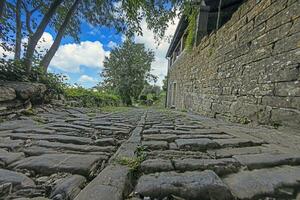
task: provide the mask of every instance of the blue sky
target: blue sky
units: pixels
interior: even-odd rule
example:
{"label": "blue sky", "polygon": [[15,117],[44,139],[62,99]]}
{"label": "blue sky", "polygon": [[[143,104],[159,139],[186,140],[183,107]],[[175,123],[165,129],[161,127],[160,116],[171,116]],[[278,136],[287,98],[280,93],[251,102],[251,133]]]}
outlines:
{"label": "blue sky", "polygon": [[[101,72],[102,62],[104,58],[103,56],[108,55],[114,45],[122,44],[122,35],[111,28],[103,27],[94,27],[88,24],[83,22],[81,25],[80,44],[76,44],[74,40],[70,37],[66,37],[62,39],[61,46],[50,65],[49,69],[51,72],[65,74],[69,79],[68,81],[71,85],[76,83],[88,88],[95,86],[101,79],[99,73]],[[83,62],[74,62],[74,67],[71,68],[67,67],[63,67],[69,62],[72,66],[72,56],[67,57],[68,60],[60,65],[56,61],[60,57],[64,58],[67,51],[66,47],[64,51],[62,49],[68,45],[72,51],[72,47],[80,53],[80,58]],[[84,62],[84,60],[92,58],[87,58],[84,56],[91,56],[94,55],[94,66],[89,65],[90,62]],[[51,29],[46,29],[46,34],[50,34],[52,38],[56,35]],[[87,51],[94,51],[91,53],[85,52]],[[101,56],[103,59],[96,58]],[[100,51],[102,47],[103,51]],[[77,66],[79,69],[76,70]]]}
{"label": "blue sky", "polygon": [[[76,83],[85,87],[90,88],[96,85],[101,79],[100,74],[102,70],[105,56],[109,56],[110,52],[114,46],[119,45],[124,41],[124,36],[111,28],[103,27],[95,27],[85,22],[81,22],[81,27],[80,42],[76,43],[72,38],[67,36],[63,38],[59,48],[51,62],[49,67],[49,71],[66,75],[68,78],[67,82],[72,85]],[[154,36],[151,30],[148,29],[144,20],[141,24],[143,36],[135,36],[134,40],[138,43],[145,43],[146,48],[154,50],[155,54],[155,62],[152,63],[152,74],[158,76],[158,80],[157,85],[162,85],[162,81],[167,73],[167,61],[165,57],[169,44],[169,41],[162,39],[159,44],[154,40]],[[38,45],[42,49],[49,49],[54,39],[56,33],[48,27],[44,32],[43,36]],[[173,23],[169,22],[169,27],[166,32],[166,37],[174,34],[178,20],[176,18]],[[0,57],[3,52],[10,58],[13,58],[13,52],[6,52],[0,48]],[[23,43],[27,43],[27,37],[23,38]]]}

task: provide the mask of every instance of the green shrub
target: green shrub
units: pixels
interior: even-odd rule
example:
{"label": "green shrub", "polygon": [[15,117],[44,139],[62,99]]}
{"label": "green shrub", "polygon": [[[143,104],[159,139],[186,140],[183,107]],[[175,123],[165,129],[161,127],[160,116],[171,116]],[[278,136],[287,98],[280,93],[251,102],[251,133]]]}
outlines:
{"label": "green shrub", "polygon": [[66,88],[65,91],[66,98],[69,100],[77,101],[77,102],[80,106],[87,107],[94,107],[113,106],[117,106],[121,105],[121,100],[119,96],[113,94],[109,94],[104,92],[95,91],[88,89],[86,89],[81,87],[77,87],[79,88]]}
{"label": "green shrub", "polygon": [[51,95],[62,94],[64,93],[64,88],[68,85],[63,81],[67,78],[63,75],[59,74],[55,74],[47,72],[45,73],[41,67],[33,67],[30,73],[28,74],[26,73],[26,69],[22,62],[20,61],[8,61],[1,59],[0,62],[0,80],[10,81],[29,82],[42,83],[46,85],[47,89],[47,94]]}

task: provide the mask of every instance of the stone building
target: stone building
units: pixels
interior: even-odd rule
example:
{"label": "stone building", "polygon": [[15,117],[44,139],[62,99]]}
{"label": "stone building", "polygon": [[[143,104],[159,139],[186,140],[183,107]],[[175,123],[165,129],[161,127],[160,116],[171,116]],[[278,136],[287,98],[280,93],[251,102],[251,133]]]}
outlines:
{"label": "stone building", "polygon": [[167,107],[174,107],[179,110],[189,110],[213,117],[244,123],[255,122],[277,126],[284,125],[296,127],[300,127],[300,0],[204,0],[195,5],[200,7],[197,19],[196,33],[194,37],[194,46],[191,51],[185,50],[185,41],[188,23],[186,17],[181,18],[167,53],[167,57],[169,61],[168,72],[168,84]]}

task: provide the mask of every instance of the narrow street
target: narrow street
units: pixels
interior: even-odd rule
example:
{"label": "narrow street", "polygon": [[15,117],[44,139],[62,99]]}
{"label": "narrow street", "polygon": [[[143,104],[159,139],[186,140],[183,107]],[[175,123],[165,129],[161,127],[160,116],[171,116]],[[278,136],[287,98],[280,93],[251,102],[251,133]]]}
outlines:
{"label": "narrow street", "polygon": [[15,199],[21,197],[40,199],[74,199],[78,200],[89,199],[200,199],[267,199],[299,199],[300,187],[300,135],[298,131],[260,127],[248,127],[244,125],[225,122],[196,115],[168,110],[150,109],[130,109],[126,111],[111,113],[98,113],[88,109],[70,108],[56,108],[45,106],[36,109],[37,115],[23,116],[17,120],[5,121],[0,124],[0,189],[1,199]]}

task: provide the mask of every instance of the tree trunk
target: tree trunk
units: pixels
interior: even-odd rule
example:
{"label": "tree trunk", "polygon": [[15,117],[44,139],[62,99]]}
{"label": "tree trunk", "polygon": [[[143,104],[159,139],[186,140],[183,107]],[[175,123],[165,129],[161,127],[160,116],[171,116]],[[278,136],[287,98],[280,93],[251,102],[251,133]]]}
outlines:
{"label": "tree trunk", "polygon": [[59,47],[59,46],[64,35],[67,27],[70,21],[78,6],[81,0],[76,0],[68,12],[62,24],[59,29],[56,37],[53,43],[50,48],[46,54],[43,58],[40,64],[44,69],[45,72],[47,72],[48,67],[51,61]]}
{"label": "tree trunk", "polygon": [[3,16],[5,7],[6,1],[7,0],[1,0],[0,3],[0,20]]}
{"label": "tree trunk", "polygon": [[45,29],[50,21],[52,16],[55,14],[56,10],[63,0],[54,0],[46,14],[44,16],[42,20],[36,30],[34,34],[29,37],[27,48],[25,55],[24,63],[25,63],[27,73],[29,74],[31,71],[32,64],[32,60],[34,55],[35,49],[37,45],[39,40],[42,36],[45,30]]}
{"label": "tree trunk", "polygon": [[21,4],[22,0],[17,0],[16,7],[16,35],[15,50],[15,54],[14,56],[15,60],[20,60],[21,52],[21,47],[22,33],[22,29],[21,12]]}

